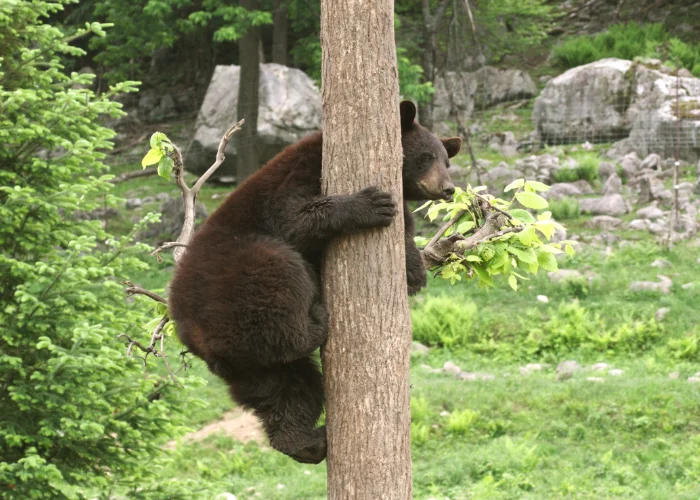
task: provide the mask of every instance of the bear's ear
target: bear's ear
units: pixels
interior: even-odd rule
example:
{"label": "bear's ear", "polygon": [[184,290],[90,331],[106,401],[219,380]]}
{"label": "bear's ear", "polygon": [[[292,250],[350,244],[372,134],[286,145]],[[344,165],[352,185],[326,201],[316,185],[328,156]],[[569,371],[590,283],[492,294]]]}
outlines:
{"label": "bear's ear", "polygon": [[449,158],[451,158],[458,154],[461,148],[462,142],[461,137],[452,137],[445,139],[440,139],[447,152]]}
{"label": "bear's ear", "polygon": [[413,102],[409,100],[403,100],[400,104],[401,130],[406,130],[410,128],[414,121],[416,114],[416,108]]}

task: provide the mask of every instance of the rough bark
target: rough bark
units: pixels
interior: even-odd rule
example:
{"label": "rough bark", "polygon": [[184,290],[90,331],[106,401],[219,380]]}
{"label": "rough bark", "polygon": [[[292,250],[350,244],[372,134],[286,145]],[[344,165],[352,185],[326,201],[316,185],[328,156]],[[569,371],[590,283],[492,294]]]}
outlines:
{"label": "rough bark", "polygon": [[288,46],[287,42],[288,32],[288,9],[287,0],[275,0],[273,20],[273,37],[272,62],[284,65],[287,65],[287,58]]}
{"label": "rough bark", "polygon": [[[403,228],[403,215],[399,209],[395,222],[388,228],[351,235],[334,241],[327,252],[323,272],[324,294],[329,313],[329,339],[322,353],[327,404],[328,456],[328,498],[332,500],[347,499],[411,499],[409,368],[411,332],[407,301]],[[398,100],[398,76],[394,41],[393,0],[376,0],[370,3],[362,0],[322,0],[321,22],[323,127],[324,131],[322,188],[327,195],[348,194],[371,185],[379,186],[400,201],[402,156]]]}
{"label": "rough bark", "polygon": [[[237,162],[237,179],[240,183],[260,168],[257,149],[257,130],[259,98],[260,57],[259,46],[261,35],[259,27],[250,27],[239,41],[240,82],[237,109],[237,115],[239,119],[245,119],[246,126],[236,138]],[[258,0],[240,0],[240,5],[249,10],[255,10],[259,9]]]}

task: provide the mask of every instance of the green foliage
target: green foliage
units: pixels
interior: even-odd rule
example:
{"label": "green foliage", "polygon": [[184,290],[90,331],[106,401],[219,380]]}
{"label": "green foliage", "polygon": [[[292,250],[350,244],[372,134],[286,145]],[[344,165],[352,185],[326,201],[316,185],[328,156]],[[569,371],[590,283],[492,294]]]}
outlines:
{"label": "green foliage", "polygon": [[150,165],[158,163],[157,169],[158,175],[168,180],[174,167],[174,161],[172,155],[174,151],[173,146],[170,140],[166,135],[160,132],[156,132],[151,136],[150,143],[151,147],[142,161],[142,169]]}
{"label": "green foliage", "polygon": [[678,57],[681,66],[692,71],[695,76],[700,76],[700,45],[690,45],[670,35],[661,23],[648,24],[629,23],[612,25],[608,30],[593,37],[587,36],[580,36],[568,38],[560,45],[554,48],[552,57],[555,64],[567,69],[610,57],[632,60],[638,57],[659,57],[674,65]]}
{"label": "green foliage", "polygon": [[577,199],[564,197],[564,198],[549,201],[549,207],[555,220],[566,220],[577,219],[581,214],[579,203]]}
{"label": "green foliage", "polygon": [[[488,203],[497,210],[508,215],[505,225],[489,239],[481,240],[473,247],[458,247],[460,253],[454,252],[448,261],[437,267],[438,274],[453,285],[456,281],[477,279],[480,286],[494,286],[493,276],[504,275],[514,290],[518,289],[518,280],[527,280],[526,274],[536,274],[540,268],[549,271],[557,271],[556,255],[565,252],[571,256],[574,252],[571,240],[555,243],[544,243],[541,238],[548,242],[560,225],[552,219],[551,212],[546,211],[535,217],[525,209],[540,210],[547,208],[548,202],[536,193],[550,189],[544,183],[519,179],[505,187],[505,192],[515,190],[513,198],[509,200],[479,194],[485,187],[472,188],[469,184],[466,191],[457,187],[453,201],[430,201],[415,211],[427,208],[426,216],[432,221],[442,214],[444,222],[458,218],[445,232],[444,236],[473,234],[485,225],[486,217],[477,202]],[[423,238],[416,238],[417,244],[424,245],[428,242]],[[512,208],[516,201],[524,208]]]}
{"label": "green foliage", "polygon": [[598,179],[599,159],[593,156],[585,156],[580,158],[574,168],[564,167],[555,170],[553,175],[556,182],[574,182],[578,180],[584,180],[588,182],[593,182]]}
{"label": "green foliage", "polygon": [[97,52],[94,60],[106,69],[104,76],[108,82],[121,81],[136,72],[140,74],[144,73],[152,55],[159,48],[172,47],[181,40],[192,46],[201,45],[202,41],[226,42],[238,40],[251,26],[261,26],[272,22],[271,12],[249,11],[242,7],[223,0],[102,0],[87,5],[82,9],[77,10],[68,20],[74,22],[86,17],[114,24],[104,37],[90,40],[90,48]]}
{"label": "green foliage", "polygon": [[79,56],[83,52],[69,44],[80,35],[103,33],[101,24],[91,24],[71,37],[40,21],[49,14],[59,12],[65,2],[7,0],[0,4],[0,191],[0,419],[0,497],[5,498],[90,498],[90,492],[130,492],[141,498],[162,498],[178,494],[188,497],[193,490],[185,483],[175,481],[159,482],[157,473],[164,465],[161,448],[163,441],[181,432],[182,407],[171,402],[172,384],[160,377],[144,373],[140,362],[125,356],[123,344],[115,337],[130,332],[144,320],[140,308],[126,304],[120,281],[144,271],[147,266],[141,259],[146,246],[131,244],[135,232],[157,217],[150,216],[124,237],[113,237],[102,228],[100,220],[88,220],[80,214],[114,203],[106,166],[101,162],[115,132],[99,125],[99,117],[122,115],[119,104],[109,100],[115,94],[136,89],[131,82],[116,85],[99,97],[83,88],[93,76],[62,73],[61,57]]}
{"label": "green foliage", "polygon": [[477,316],[477,310],[475,305],[471,303],[462,304],[446,296],[439,296],[435,297],[428,297],[421,307],[412,311],[413,339],[428,345],[441,346],[449,348],[466,345],[471,337],[474,321]]}

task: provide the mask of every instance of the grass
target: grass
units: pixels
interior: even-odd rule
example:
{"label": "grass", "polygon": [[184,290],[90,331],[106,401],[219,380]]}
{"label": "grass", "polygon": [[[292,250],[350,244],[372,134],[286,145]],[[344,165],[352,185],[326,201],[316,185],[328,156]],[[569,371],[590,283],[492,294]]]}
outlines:
{"label": "grass", "polygon": [[[573,258],[560,261],[560,267],[594,274],[597,279],[555,284],[542,274],[514,292],[503,283],[487,291],[473,284],[451,286],[439,277],[430,280],[428,289],[410,300],[415,338],[432,347],[427,355],[414,355],[411,364],[414,498],[487,499],[698,498],[700,494],[700,420],[700,384],[689,384],[686,379],[700,370],[700,272],[697,247],[688,242],[666,250],[644,233],[620,230],[616,233],[631,243],[606,255],[601,247],[584,245]],[[261,444],[243,444],[216,434],[200,442],[179,444],[168,467],[158,471],[159,476],[196,480],[213,491],[234,493],[238,498],[325,499],[326,464],[315,466],[299,464]],[[195,359],[188,373],[202,378],[207,384],[196,389],[195,396],[203,405],[191,407],[188,425],[195,429],[218,419],[233,406],[223,383],[209,373],[203,363]],[[557,381],[554,367],[565,359],[574,359],[585,366],[602,361],[625,371],[621,377],[583,370],[564,382]],[[164,191],[177,195],[173,184],[154,177],[117,185],[117,195],[142,197]],[[162,290],[172,275],[172,262],[168,255],[164,263],[152,263],[148,272],[132,279],[148,289]],[[629,283],[638,280],[656,280],[659,273],[675,280],[670,294],[629,292]],[[437,371],[448,360],[467,370],[494,374],[494,381],[464,381]],[[229,188],[206,186],[201,197],[211,211],[219,202]],[[579,216],[565,222],[571,234],[596,233],[583,227],[589,216]],[[546,363],[550,368],[523,376],[518,368],[527,363]],[[659,324],[654,318],[656,309],[669,306],[672,312]],[[672,267],[660,270],[649,266],[656,259],[668,259]],[[125,222],[141,212],[131,211],[119,215]],[[156,360],[149,360],[149,370],[162,371]],[[603,384],[586,380],[589,376],[604,377]],[[681,372],[678,381],[667,378],[671,371]],[[177,342],[172,338],[168,352],[177,352]],[[682,283],[697,282],[698,286],[683,290]],[[577,152],[570,155],[579,159],[592,153]],[[549,303],[539,302],[537,295],[547,295]],[[200,498],[214,498],[210,492]]]}

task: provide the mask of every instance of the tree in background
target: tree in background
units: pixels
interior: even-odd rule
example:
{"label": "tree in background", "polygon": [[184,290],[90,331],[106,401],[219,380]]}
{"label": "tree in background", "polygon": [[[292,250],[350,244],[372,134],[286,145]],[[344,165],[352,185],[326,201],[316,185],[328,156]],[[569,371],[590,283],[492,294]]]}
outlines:
{"label": "tree in background", "polygon": [[[403,219],[401,211],[389,228],[365,232],[333,240],[325,256],[323,277],[324,295],[329,315],[328,342],[323,352],[328,438],[328,499],[411,499],[411,465],[409,387],[409,362],[411,331],[406,291],[405,259],[403,241]],[[398,108],[399,94],[393,20],[393,0],[378,0],[369,5],[361,0],[323,0],[321,20],[323,55],[323,189],[325,195],[349,194],[374,184],[400,200],[402,187],[402,151]]]}
{"label": "tree in background", "polygon": [[89,212],[115,201],[108,193],[111,186],[103,160],[114,132],[99,125],[98,117],[122,115],[119,104],[108,100],[119,92],[136,90],[132,83],[117,84],[98,98],[87,88],[93,75],[64,74],[62,59],[83,54],[70,43],[89,33],[103,35],[102,25],[92,24],[69,37],[41,20],[60,10],[66,1],[6,0],[0,4],[0,221],[0,436],[0,498],[105,498],[113,493],[136,495],[140,498],[192,497],[196,489],[178,481],[159,482],[157,471],[162,465],[162,442],[180,435],[181,409],[189,403],[180,391],[177,405],[171,401],[172,385],[160,376],[144,373],[142,363],[126,357],[117,336],[137,329],[144,320],[143,311],[127,304],[119,281],[148,267],[138,257],[145,249],[130,242],[136,229],[127,237],[117,238],[104,231],[99,220],[90,220]]}

